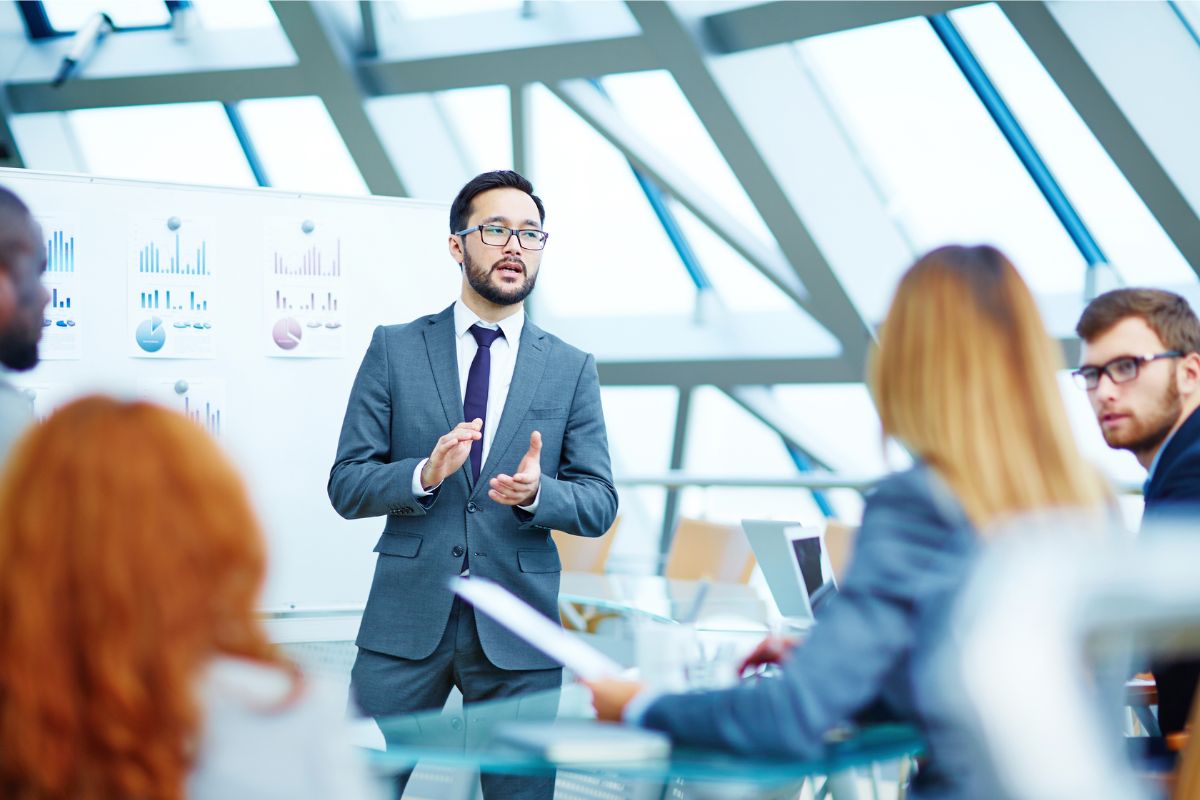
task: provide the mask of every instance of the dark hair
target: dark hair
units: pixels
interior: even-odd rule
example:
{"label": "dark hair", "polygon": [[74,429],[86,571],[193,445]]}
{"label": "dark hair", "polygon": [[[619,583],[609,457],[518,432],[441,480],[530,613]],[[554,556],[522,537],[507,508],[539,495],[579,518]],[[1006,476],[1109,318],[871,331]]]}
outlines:
{"label": "dark hair", "polygon": [[1184,353],[1200,352],[1200,321],[1185,298],[1169,291],[1146,288],[1121,288],[1104,293],[1092,300],[1085,309],[1076,327],[1076,334],[1086,342],[1091,342],[1124,320],[1135,317],[1142,319],[1163,343],[1166,348]]}
{"label": "dark hair", "polygon": [[517,172],[509,170],[499,170],[479,174],[462,187],[451,206],[449,221],[452,234],[464,229],[471,214],[471,204],[477,195],[496,188],[513,188],[528,194],[536,205],[540,218],[540,222],[544,224],[545,212],[541,199],[533,193],[532,183]]}

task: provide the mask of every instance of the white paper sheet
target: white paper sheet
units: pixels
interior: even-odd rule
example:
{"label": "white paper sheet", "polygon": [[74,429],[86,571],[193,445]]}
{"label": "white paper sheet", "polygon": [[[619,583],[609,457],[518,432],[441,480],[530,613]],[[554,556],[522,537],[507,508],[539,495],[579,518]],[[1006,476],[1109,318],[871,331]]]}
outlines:
{"label": "white paper sheet", "polygon": [[558,661],[586,681],[619,676],[623,671],[623,667],[577,637],[571,635],[527,604],[497,584],[478,577],[451,579],[451,588],[462,598],[548,656]]}

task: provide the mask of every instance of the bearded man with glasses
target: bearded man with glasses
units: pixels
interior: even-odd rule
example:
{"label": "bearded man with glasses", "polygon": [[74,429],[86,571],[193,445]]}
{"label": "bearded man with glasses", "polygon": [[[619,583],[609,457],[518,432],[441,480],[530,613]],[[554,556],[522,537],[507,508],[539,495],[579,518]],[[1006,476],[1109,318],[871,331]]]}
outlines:
{"label": "bearded man with glasses", "polygon": [[[1171,292],[1140,288],[1122,288],[1100,295],[1086,307],[1075,330],[1083,341],[1082,366],[1072,374],[1086,391],[1106,442],[1111,448],[1129,450],[1148,472],[1144,490],[1145,519],[1193,506],[1192,512],[1200,512],[1200,414],[1194,413],[1200,404],[1200,321],[1185,299]],[[1164,735],[1184,730],[1200,672],[1200,660],[1153,664],[1158,689],[1159,723]]]}
{"label": "bearded man with glasses", "polygon": [[[561,665],[453,595],[449,583],[460,574],[495,581],[556,622],[561,564],[550,530],[598,538],[612,526],[617,509],[594,357],[541,330],[525,317],[523,303],[534,287],[548,237],[543,228],[545,211],[530,182],[512,170],[478,175],[462,188],[450,208],[448,252],[462,273],[461,296],[446,310],[407,323],[377,327],[353,386],[327,491],[334,507],[344,518],[385,517],[375,574],[356,642],[359,650],[351,675],[351,693],[361,710],[376,718],[442,708],[453,686],[467,703],[549,690],[562,685]],[[550,800],[555,779],[484,774],[481,783],[487,800]],[[397,786],[399,798],[407,778],[402,775]]]}

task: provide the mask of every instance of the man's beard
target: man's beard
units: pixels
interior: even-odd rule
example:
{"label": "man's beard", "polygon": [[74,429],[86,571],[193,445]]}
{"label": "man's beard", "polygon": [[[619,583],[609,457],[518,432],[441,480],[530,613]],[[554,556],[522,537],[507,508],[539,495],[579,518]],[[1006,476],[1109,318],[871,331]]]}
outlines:
{"label": "man's beard", "polygon": [[19,371],[26,371],[35,367],[39,362],[38,341],[37,337],[32,341],[20,339],[11,334],[7,337],[0,335],[0,364],[12,370]]}
{"label": "man's beard", "polygon": [[490,268],[482,267],[475,263],[469,255],[464,253],[464,272],[472,289],[484,299],[494,304],[502,306],[514,305],[523,301],[532,291],[536,282],[536,276],[530,276],[526,267],[522,261],[521,266],[526,279],[520,284],[510,287],[494,285],[490,280],[492,272],[497,265],[505,262],[516,263],[515,259],[502,258],[493,263]]}
{"label": "man's beard", "polygon": [[1168,384],[1159,403],[1150,416],[1140,419],[1133,418],[1131,430],[1121,438],[1112,438],[1106,431],[1104,435],[1106,442],[1112,448],[1128,450],[1136,455],[1153,450],[1161,445],[1178,421],[1182,411],[1181,396],[1173,378]]}

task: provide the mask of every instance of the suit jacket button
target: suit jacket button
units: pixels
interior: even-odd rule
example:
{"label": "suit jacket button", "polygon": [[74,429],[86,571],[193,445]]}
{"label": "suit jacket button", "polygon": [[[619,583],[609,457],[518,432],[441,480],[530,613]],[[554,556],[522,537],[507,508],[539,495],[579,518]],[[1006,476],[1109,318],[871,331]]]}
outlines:
{"label": "suit jacket button", "polygon": [[457,545],[452,548],[452,556],[458,558],[463,556],[465,551],[463,547]]}
{"label": "suit jacket button", "polygon": [[477,511],[477,505],[473,502],[468,502],[466,508],[468,512],[473,513]]}

